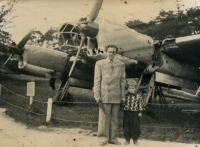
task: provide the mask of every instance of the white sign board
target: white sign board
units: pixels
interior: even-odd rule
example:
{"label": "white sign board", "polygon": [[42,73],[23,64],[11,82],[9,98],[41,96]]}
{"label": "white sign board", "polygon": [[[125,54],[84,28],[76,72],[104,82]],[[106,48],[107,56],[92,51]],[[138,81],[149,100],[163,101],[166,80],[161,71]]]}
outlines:
{"label": "white sign board", "polygon": [[28,82],[27,85],[27,96],[35,96],[35,82]]}

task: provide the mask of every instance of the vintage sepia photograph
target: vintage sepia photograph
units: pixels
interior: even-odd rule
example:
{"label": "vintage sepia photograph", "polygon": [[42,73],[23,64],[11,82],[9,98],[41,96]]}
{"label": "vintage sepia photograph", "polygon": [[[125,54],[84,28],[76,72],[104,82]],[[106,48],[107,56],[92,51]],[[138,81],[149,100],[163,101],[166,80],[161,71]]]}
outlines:
{"label": "vintage sepia photograph", "polygon": [[200,1],[196,0],[0,0],[0,7],[0,129],[0,147],[98,147],[103,146],[112,147],[116,146],[167,147],[200,147],[200,23]]}

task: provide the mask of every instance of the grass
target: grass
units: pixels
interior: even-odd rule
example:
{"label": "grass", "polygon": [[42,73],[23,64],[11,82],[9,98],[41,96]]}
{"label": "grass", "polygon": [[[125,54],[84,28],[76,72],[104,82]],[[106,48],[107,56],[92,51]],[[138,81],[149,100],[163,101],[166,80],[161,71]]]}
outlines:
{"label": "grass", "polygon": [[[19,95],[16,95],[8,91],[2,87],[2,91],[1,100],[5,101],[11,104],[7,104],[1,101],[0,102],[0,107],[6,108],[6,114],[14,118],[16,122],[20,122],[27,125],[29,127],[35,128],[41,126],[58,127],[77,128],[77,127],[88,130],[97,131],[98,113],[98,106],[93,98],[93,94],[91,90],[88,90],[77,88],[70,87],[70,92],[74,97],[75,101],[75,105],[72,107],[68,107],[65,105],[60,105],[54,104],[52,108],[52,118],[50,122],[46,124],[46,115],[47,103],[40,103],[35,100],[31,107],[29,104],[29,97],[26,96],[26,86],[27,82],[25,81],[9,80],[1,79],[0,83]],[[154,116],[149,116],[148,112],[144,112],[143,117],[141,117],[141,131],[142,133],[140,138],[144,139],[164,141],[182,142],[189,143],[200,143],[200,114],[185,113],[181,112],[181,109],[176,107],[167,108],[162,108],[157,105]],[[47,82],[36,82],[36,94],[34,98],[35,99],[43,102],[47,102],[48,98],[53,97],[56,91],[51,90]],[[123,138],[122,129],[122,111],[120,111],[119,122],[118,136]],[[17,108],[21,107],[27,110],[27,111]],[[80,102],[87,102],[85,103],[78,103]],[[13,105],[19,106],[17,107],[11,105]],[[33,112],[35,113],[30,113],[29,111]]]}

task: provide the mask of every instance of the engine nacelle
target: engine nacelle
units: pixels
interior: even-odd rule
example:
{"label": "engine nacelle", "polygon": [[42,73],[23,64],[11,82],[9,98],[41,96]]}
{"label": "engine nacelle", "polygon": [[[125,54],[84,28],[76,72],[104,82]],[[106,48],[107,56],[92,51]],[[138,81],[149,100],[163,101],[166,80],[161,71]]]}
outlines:
{"label": "engine nacelle", "polygon": [[19,60],[18,65],[19,68],[22,69],[33,72],[33,73],[38,74],[40,75],[61,77],[63,71],[64,72],[66,68],[66,67],[69,62],[69,58],[68,54],[54,50],[43,48],[36,46],[26,45],[25,48],[24,52],[22,56]]}

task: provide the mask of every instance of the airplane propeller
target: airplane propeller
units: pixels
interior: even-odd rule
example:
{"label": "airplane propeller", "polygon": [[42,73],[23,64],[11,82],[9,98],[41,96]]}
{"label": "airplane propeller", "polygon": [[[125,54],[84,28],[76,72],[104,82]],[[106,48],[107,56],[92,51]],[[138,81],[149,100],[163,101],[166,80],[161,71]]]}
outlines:
{"label": "airplane propeller", "polygon": [[80,53],[80,51],[82,48],[83,44],[85,41],[87,37],[92,38],[94,38],[98,33],[99,29],[99,25],[93,21],[97,18],[97,17],[101,8],[103,1],[104,0],[96,0],[90,13],[88,17],[86,18],[88,19],[81,19],[77,26],[76,27],[78,31],[81,35],[81,42],[79,48],[77,52],[76,57],[71,67],[70,71],[68,75],[70,78],[72,71],[73,71],[76,64],[77,59]]}
{"label": "airplane propeller", "polygon": [[8,58],[4,64],[4,67],[10,59],[14,54],[22,55],[24,51],[24,49],[23,48],[29,39],[33,32],[33,30],[32,30],[17,44],[19,45],[13,45],[9,46],[9,50],[11,53],[11,54]]}
{"label": "airplane propeller", "polygon": [[88,17],[87,19],[90,21],[94,21],[97,17],[101,8],[103,1],[104,0],[96,0],[95,4],[94,4],[89,16]]}
{"label": "airplane propeller", "polygon": [[19,42],[17,46],[19,47],[17,48],[23,48],[24,46],[30,38],[30,37],[34,31],[32,30],[28,33],[27,34],[20,42]]}

